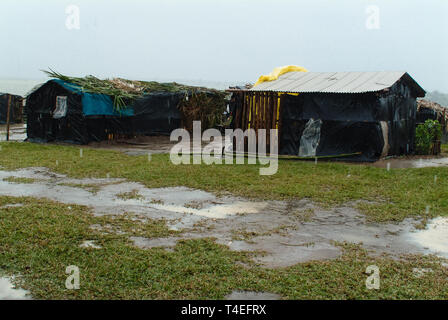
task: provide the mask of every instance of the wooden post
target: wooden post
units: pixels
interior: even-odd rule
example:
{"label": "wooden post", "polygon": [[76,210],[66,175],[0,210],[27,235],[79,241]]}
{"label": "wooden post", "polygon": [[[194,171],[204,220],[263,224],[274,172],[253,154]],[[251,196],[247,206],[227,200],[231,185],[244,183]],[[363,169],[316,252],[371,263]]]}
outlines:
{"label": "wooden post", "polygon": [[263,102],[263,117],[261,120],[263,124],[263,129],[269,130],[268,127],[268,107],[269,97],[269,93],[265,92],[263,96],[264,97]]}
{"label": "wooden post", "polygon": [[256,93],[256,99],[255,109],[256,107],[255,113],[256,115],[255,120],[255,124],[254,128],[256,133],[256,135],[258,135],[259,123],[260,109],[261,93],[257,92]]}
{"label": "wooden post", "polygon": [[273,94],[273,99],[274,101],[272,113],[273,117],[272,118],[272,129],[276,129],[277,128],[276,125],[277,112],[278,98],[278,94],[276,93]]}
{"label": "wooden post", "polygon": [[234,116],[238,118],[234,122],[236,127],[240,128],[242,127],[243,117],[244,99],[244,93],[239,92],[241,93],[238,94],[238,98],[240,102],[242,102],[236,110],[236,115]]}
{"label": "wooden post", "polygon": [[246,130],[244,129],[247,125],[247,121],[248,115],[247,117],[248,109],[248,97],[247,93],[243,93],[243,103],[242,120],[242,124],[241,129]]}
{"label": "wooden post", "polygon": [[10,94],[8,98],[7,111],[7,119],[6,136],[6,141],[9,141],[9,136],[10,120],[10,114],[11,100],[11,96]]}
{"label": "wooden post", "polygon": [[281,95],[280,98],[280,103],[278,107],[278,120],[277,118],[278,124],[278,147],[280,151],[281,129],[282,131],[282,113],[283,107],[284,101],[283,103],[284,97],[284,95]]}
{"label": "wooden post", "polygon": [[270,152],[270,130],[272,127],[272,120],[273,98],[273,94],[272,92],[268,92],[267,95],[268,99],[267,100],[267,104],[266,121],[267,139],[267,143],[269,146],[269,154]]}
{"label": "wooden post", "polygon": [[249,129],[251,127],[252,123],[252,104],[253,106],[252,92],[251,92],[248,94],[249,98],[249,102],[247,106],[247,129]]}

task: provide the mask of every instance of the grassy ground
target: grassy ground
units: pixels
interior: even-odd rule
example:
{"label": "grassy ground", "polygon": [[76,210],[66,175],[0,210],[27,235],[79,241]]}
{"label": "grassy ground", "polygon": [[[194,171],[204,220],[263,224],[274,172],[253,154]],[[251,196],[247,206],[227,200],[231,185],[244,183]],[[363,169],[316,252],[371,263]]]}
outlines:
{"label": "grassy ground", "polygon": [[[144,249],[136,248],[128,238],[132,236],[151,238],[173,235],[163,221],[136,221],[133,216],[95,217],[85,207],[61,204],[45,200],[0,196],[0,274],[17,276],[16,281],[24,288],[30,290],[34,298],[57,299],[220,299],[233,290],[267,291],[280,294],[284,299],[448,299],[448,269],[441,265],[442,260],[429,256],[405,256],[400,262],[387,257],[371,258],[361,247],[341,243],[343,256],[337,260],[304,263],[288,268],[274,270],[261,268],[250,261],[251,253],[230,252],[227,247],[215,244],[212,239],[180,241],[172,253],[159,248]],[[442,168],[384,170],[366,166],[335,163],[320,163],[281,161],[277,175],[266,177],[258,175],[258,166],[249,165],[193,166],[172,166],[167,155],[153,155],[150,163],[147,156],[135,157],[112,151],[84,149],[82,159],[78,147],[68,146],[40,145],[25,143],[0,143],[0,165],[5,169],[41,166],[75,177],[119,177],[141,182],[149,187],[177,186],[181,185],[217,192],[230,192],[237,195],[266,199],[296,199],[306,197],[325,205],[335,205],[354,200],[371,200],[375,203],[361,202],[360,207],[371,219],[376,221],[397,220],[424,213],[427,204],[431,207],[430,216],[448,215],[448,169]],[[367,276],[366,269],[371,264],[381,268],[381,290],[367,290],[365,284]],[[65,289],[66,268],[71,264],[80,268],[80,290]],[[431,272],[419,278],[414,275],[413,268],[432,268]],[[85,240],[93,240],[101,249],[79,247]],[[14,183],[34,183],[20,178],[8,180]],[[137,193],[122,194],[126,198],[138,197]],[[7,207],[3,205],[17,203],[24,205]]]}
{"label": "grassy ground", "polygon": [[447,154],[448,154],[448,144],[445,144],[441,146],[441,149],[442,153]]}
{"label": "grassy ground", "polygon": [[[344,250],[343,257],[331,261],[303,263],[289,268],[273,270],[260,268],[250,262],[250,253],[234,253],[210,240],[189,240],[178,243],[172,253],[158,248],[141,250],[129,242],[129,236],[161,237],[172,234],[161,221],[148,221],[144,223],[131,220],[130,216],[110,217],[95,217],[84,207],[28,198],[0,197],[0,272],[7,275],[17,275],[16,281],[24,288],[30,290],[34,298],[51,299],[220,299],[233,290],[266,291],[276,293],[287,299],[375,299],[379,298],[408,299],[448,299],[448,269],[443,267],[438,259],[431,257],[408,256],[399,261],[385,257],[371,258],[361,249],[355,245],[339,244]],[[80,271],[80,290],[69,290],[65,288],[66,277],[65,270],[68,265],[77,265]],[[365,282],[368,276],[365,272],[368,265],[377,265],[380,270],[380,290],[366,290]],[[430,268],[434,271],[419,278],[414,275],[413,268]],[[78,247],[84,240],[94,240],[102,249]],[[7,207],[3,205],[19,203],[24,206]]]}
{"label": "grassy ground", "polygon": [[153,154],[149,162],[147,156],[129,156],[117,151],[109,151],[84,148],[80,158],[80,148],[75,146],[62,146],[12,142],[0,144],[0,165],[6,169],[15,169],[24,167],[39,166],[47,167],[54,171],[74,177],[118,177],[144,183],[147,187],[186,186],[219,193],[226,192],[245,197],[265,199],[294,199],[309,198],[323,205],[332,206],[351,201],[364,200],[357,205],[372,221],[399,221],[406,217],[424,215],[427,206],[430,206],[429,217],[448,215],[448,168],[395,169],[387,170],[368,166],[326,162],[320,162],[316,165],[312,162],[281,160],[277,174],[270,176],[259,176],[259,165],[173,165],[169,159],[169,155]]}
{"label": "grassy ground", "polygon": [[12,183],[25,184],[32,184],[38,181],[36,179],[20,177],[7,177],[9,178],[5,178],[2,180],[7,181]]}

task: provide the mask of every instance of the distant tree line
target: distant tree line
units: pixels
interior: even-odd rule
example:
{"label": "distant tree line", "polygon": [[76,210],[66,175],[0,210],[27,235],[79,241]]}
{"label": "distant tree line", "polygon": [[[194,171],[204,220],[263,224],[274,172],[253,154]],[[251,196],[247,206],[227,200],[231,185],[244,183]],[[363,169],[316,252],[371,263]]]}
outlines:
{"label": "distant tree line", "polygon": [[442,93],[438,91],[434,91],[426,93],[425,99],[438,103],[443,106],[446,107],[448,107],[448,94]]}

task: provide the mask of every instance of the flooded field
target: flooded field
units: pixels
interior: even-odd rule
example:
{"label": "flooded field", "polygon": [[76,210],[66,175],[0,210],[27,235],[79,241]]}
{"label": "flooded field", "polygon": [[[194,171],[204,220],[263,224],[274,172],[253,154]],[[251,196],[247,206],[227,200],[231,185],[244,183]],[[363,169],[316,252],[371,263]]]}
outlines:
{"label": "flooded field", "polygon": [[[419,230],[414,227],[419,221],[408,219],[396,224],[369,223],[357,209],[357,203],[349,203],[333,208],[322,208],[307,199],[288,201],[252,201],[243,198],[228,196],[217,196],[209,192],[181,187],[147,189],[143,184],[117,179],[74,179],[52,172],[45,168],[28,168],[15,171],[0,171],[0,194],[8,196],[25,196],[48,199],[67,204],[76,204],[90,207],[94,215],[118,215],[128,213],[136,214],[141,219],[162,219],[167,222],[170,229],[180,231],[176,236],[164,238],[150,238],[136,237],[130,238],[136,246],[144,248],[162,247],[171,250],[180,239],[214,238],[216,242],[228,246],[231,250],[255,252],[254,261],[265,267],[271,268],[286,267],[299,263],[314,260],[334,259],[341,255],[341,250],[333,241],[360,244],[373,255],[385,253],[397,258],[403,254],[435,254],[441,257],[448,257],[448,218],[438,218],[431,220],[425,230]],[[102,249],[89,239],[84,239],[83,247]]]}

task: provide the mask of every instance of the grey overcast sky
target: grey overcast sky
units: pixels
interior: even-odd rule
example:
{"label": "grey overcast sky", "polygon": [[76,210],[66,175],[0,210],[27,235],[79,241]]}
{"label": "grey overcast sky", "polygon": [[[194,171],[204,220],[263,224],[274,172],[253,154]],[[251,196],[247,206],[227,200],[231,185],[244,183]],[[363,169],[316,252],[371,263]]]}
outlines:
{"label": "grey overcast sky", "polygon": [[[269,73],[274,67],[292,64],[303,66],[310,71],[357,71],[406,70],[428,91],[435,90],[448,92],[448,45],[447,41],[448,21],[448,1],[444,0],[254,0],[139,0],[0,0],[0,78],[28,79],[43,78],[39,70],[49,67],[66,74],[81,76],[91,74],[101,77],[120,77],[145,80],[199,79],[214,81],[255,81],[260,75]],[[66,7],[72,4],[80,9],[80,30],[66,28]],[[365,24],[379,21],[379,29],[368,29]],[[367,8],[374,5],[379,9],[377,17]]]}

